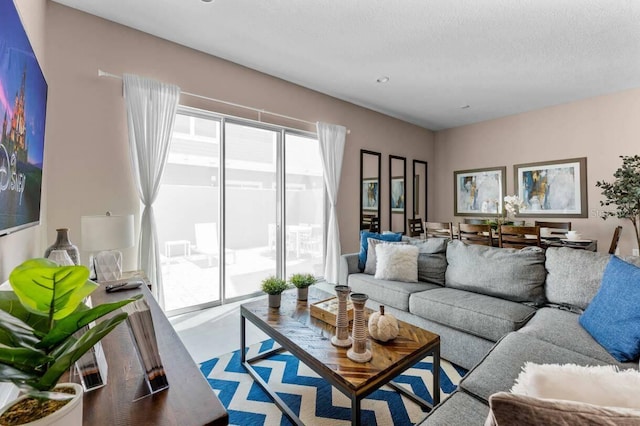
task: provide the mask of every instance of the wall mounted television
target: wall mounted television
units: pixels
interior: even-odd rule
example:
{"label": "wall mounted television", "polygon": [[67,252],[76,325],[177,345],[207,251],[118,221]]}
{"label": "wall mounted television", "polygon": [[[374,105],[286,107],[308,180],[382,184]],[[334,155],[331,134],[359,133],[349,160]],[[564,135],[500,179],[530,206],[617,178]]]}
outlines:
{"label": "wall mounted television", "polygon": [[47,94],[47,84],[14,4],[13,0],[0,0],[0,128],[2,132],[0,136],[0,236],[40,223],[43,161]]}

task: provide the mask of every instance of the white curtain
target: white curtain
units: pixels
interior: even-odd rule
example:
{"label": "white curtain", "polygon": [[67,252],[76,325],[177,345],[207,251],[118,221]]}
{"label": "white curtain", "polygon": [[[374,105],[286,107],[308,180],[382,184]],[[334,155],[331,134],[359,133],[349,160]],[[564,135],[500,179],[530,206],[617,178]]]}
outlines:
{"label": "white curtain", "polygon": [[342,126],[318,122],[317,129],[320,153],[328,196],[330,204],[329,218],[326,243],[327,247],[324,276],[328,283],[336,284],[338,281],[340,259],[341,251],[339,227],[337,219],[337,203],[347,128]]}
{"label": "white curtain", "polygon": [[144,206],[141,222],[138,259],[140,267],[146,273],[152,284],[152,291],[160,306],[164,308],[164,297],[158,243],[153,208],[153,204],[156,199],[165,165],[179,99],[180,87],[134,75],[123,74],[124,94],[127,112],[130,154],[132,171],[141,201]]}

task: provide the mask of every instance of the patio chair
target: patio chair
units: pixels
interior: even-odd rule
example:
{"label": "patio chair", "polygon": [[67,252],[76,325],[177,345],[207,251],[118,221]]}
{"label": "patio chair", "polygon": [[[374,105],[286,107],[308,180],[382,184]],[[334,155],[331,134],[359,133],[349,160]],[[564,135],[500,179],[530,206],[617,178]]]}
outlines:
{"label": "patio chair", "polygon": [[[196,245],[195,250],[208,256],[209,266],[213,266],[213,258],[219,258],[219,243],[217,231],[217,224],[212,222],[207,223],[195,223],[195,235]],[[226,263],[236,263],[236,254],[234,250],[226,248],[225,253]]]}

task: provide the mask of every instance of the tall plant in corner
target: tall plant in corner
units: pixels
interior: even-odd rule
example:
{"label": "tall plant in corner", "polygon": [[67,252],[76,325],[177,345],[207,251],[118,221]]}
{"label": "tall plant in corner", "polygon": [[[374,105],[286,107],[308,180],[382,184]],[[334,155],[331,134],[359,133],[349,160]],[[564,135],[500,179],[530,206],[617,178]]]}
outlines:
{"label": "tall plant in corner", "polygon": [[604,211],[602,216],[605,220],[609,217],[616,217],[630,220],[634,227],[638,248],[640,248],[640,235],[639,231],[640,225],[640,155],[633,156],[621,156],[623,164],[614,174],[614,182],[597,181],[596,186],[602,189],[602,194],[607,198],[603,201],[599,201],[601,206],[605,206],[616,205],[616,211]]}

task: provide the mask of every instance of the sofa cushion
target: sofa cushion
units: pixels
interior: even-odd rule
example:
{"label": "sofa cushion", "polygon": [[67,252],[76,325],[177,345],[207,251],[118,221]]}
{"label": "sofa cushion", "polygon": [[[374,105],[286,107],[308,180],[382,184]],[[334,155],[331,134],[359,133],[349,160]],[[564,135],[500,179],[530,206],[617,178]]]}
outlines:
{"label": "sofa cushion", "polygon": [[409,243],[419,247],[418,266],[418,280],[445,286],[445,273],[447,268],[446,251],[448,240],[441,238],[429,238],[425,240],[410,240]]}
{"label": "sofa cushion", "polygon": [[640,268],[624,261],[612,255],[604,273],[601,287],[579,320],[580,324],[615,358],[619,361],[637,361],[640,355]]}
{"label": "sofa cushion", "polygon": [[573,363],[581,365],[605,365],[603,362],[518,332],[509,334],[499,341],[479,365],[469,372],[459,385],[466,391],[485,401],[494,393],[511,389],[523,366],[528,361],[540,364],[547,363]]}
{"label": "sofa cushion", "polygon": [[405,311],[409,311],[409,298],[412,293],[426,291],[424,290],[442,288],[434,284],[421,282],[413,283],[405,283],[394,281],[376,279],[370,275],[359,273],[349,275],[348,280],[348,284],[351,288],[353,292],[358,292],[367,294],[369,298],[387,306],[391,306],[397,309]]}
{"label": "sofa cushion", "polygon": [[394,242],[401,241],[402,237],[402,234],[396,233],[389,233],[381,234],[365,231],[360,231],[360,248],[358,256],[358,267],[361,272],[365,270],[368,247],[368,238],[372,238],[380,240]]}
{"label": "sofa cushion", "polygon": [[440,404],[436,408],[433,412],[431,412],[424,422],[419,425],[423,426],[440,426],[463,425],[483,425],[489,413],[489,407],[463,391],[456,391]]}
{"label": "sofa cushion", "polygon": [[640,388],[640,372],[634,369],[620,370],[615,366],[611,365],[597,366],[581,366],[573,364],[537,364],[527,361],[510,392],[533,397],[566,400],[604,406],[640,409],[640,399],[636,393]]}
{"label": "sofa cushion", "polygon": [[372,238],[368,238],[368,245],[366,262],[365,266],[364,273],[372,275],[375,275],[376,271],[377,258],[376,251],[376,247],[381,244],[408,244],[404,241],[396,242],[389,242]]}
{"label": "sofa cushion", "polygon": [[413,283],[418,282],[417,262],[419,251],[417,247],[410,245],[377,245],[376,251],[377,261],[375,279],[394,280]]}
{"label": "sofa cushion", "polygon": [[518,303],[480,294],[449,288],[439,288],[423,292],[412,294],[409,300],[409,311],[416,315],[495,342],[511,331],[517,330],[525,324],[535,312],[535,308]]}
{"label": "sofa cushion", "polygon": [[498,248],[478,245],[467,245],[459,241],[453,241],[448,245],[446,254],[448,263],[445,282],[446,287],[455,288],[498,297],[517,302],[531,302],[535,304],[541,304],[544,300],[544,283],[546,275],[544,264],[545,260],[544,251],[536,247],[519,250]]}
{"label": "sofa cushion", "polygon": [[491,411],[484,426],[506,426],[510,425],[527,426],[552,425],[603,425],[636,426],[640,425],[640,410],[633,409],[606,407],[578,402],[553,399],[531,397],[503,392],[499,392],[491,396],[490,401]]}
{"label": "sofa cushion", "polygon": [[600,286],[605,268],[611,255],[564,247],[560,248],[549,247],[546,252],[545,268],[547,272],[545,287],[545,295],[547,300],[552,303],[585,309],[597,292]]}
{"label": "sofa cushion", "polygon": [[615,364],[622,368],[637,367],[636,363],[620,363],[609,354],[601,345],[596,342],[582,326],[578,322],[579,315],[574,313],[554,308],[541,308],[536,313],[532,319],[522,328],[517,332],[529,335],[536,338],[598,360],[610,364]]}

